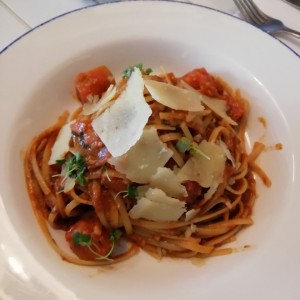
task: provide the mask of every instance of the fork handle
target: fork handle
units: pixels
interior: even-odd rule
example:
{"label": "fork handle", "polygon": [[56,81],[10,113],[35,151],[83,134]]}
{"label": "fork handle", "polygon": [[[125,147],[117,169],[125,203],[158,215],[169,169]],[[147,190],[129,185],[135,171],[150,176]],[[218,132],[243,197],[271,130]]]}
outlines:
{"label": "fork handle", "polygon": [[300,38],[300,32],[297,31],[287,27],[284,27],[279,30],[277,31],[280,32],[284,32],[291,35],[292,36],[299,38]]}

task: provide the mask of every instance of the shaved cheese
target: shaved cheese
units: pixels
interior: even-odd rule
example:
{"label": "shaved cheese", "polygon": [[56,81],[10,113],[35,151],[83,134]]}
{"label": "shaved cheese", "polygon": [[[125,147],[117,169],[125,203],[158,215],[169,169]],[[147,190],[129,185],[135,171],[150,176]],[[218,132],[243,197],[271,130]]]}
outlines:
{"label": "shaved cheese", "polygon": [[114,85],[110,85],[106,92],[103,93],[101,98],[99,101],[99,97],[98,95],[92,96],[92,99],[89,98],[89,95],[87,99],[91,101],[86,103],[83,106],[83,115],[88,115],[92,114],[96,112],[105,104],[112,100],[116,93],[116,88]]}
{"label": "shaved cheese", "polygon": [[191,237],[191,236],[195,231],[196,233],[197,226],[193,224],[191,224],[185,231],[185,237]]}
{"label": "shaved cheese", "polygon": [[148,183],[152,175],[156,173],[158,167],[163,167],[173,154],[173,153],[165,144],[160,141],[159,137],[155,128],[151,127],[149,128],[145,128],[141,137],[138,141],[128,152],[123,155],[119,157],[112,157],[107,161],[111,164],[114,165],[117,171],[123,174],[125,174],[128,179],[137,183]]}
{"label": "shaved cheese", "polygon": [[234,158],[231,153],[226,144],[221,140],[219,140],[219,144],[220,146],[223,150],[228,160],[230,160],[233,166],[234,168],[235,166],[235,162]]}
{"label": "shaved cheese", "polygon": [[227,108],[227,103],[225,100],[221,100],[216,98],[210,98],[206,96],[203,95],[202,100],[202,102],[206,105],[213,111],[228,123],[231,125],[237,125],[237,123],[228,116],[226,112]]}
{"label": "shaved cheese", "polygon": [[71,131],[71,127],[70,129],[71,122],[69,122],[62,127],[51,150],[51,155],[48,164],[51,165],[56,163],[56,160],[59,160],[64,159],[65,155],[69,150],[69,144],[71,137],[72,132]]}
{"label": "shaved cheese", "polygon": [[198,209],[192,209],[186,212],[185,217],[185,221],[189,221],[193,219],[198,213],[200,211],[199,207]]}
{"label": "shaved cheese", "polygon": [[176,198],[168,197],[165,192],[160,189],[156,188],[150,188],[146,191],[145,196],[146,198],[150,200],[155,202],[164,204],[173,205],[181,207],[185,207],[185,203],[184,202],[177,199]]}
{"label": "shaved cheese", "polygon": [[200,99],[200,101],[206,105],[208,107],[215,113],[231,125],[237,125],[237,123],[228,116],[226,112],[228,107],[226,101],[220,99],[207,96],[200,93],[194,89],[190,85],[183,81],[181,81],[182,86],[186,88],[190,91],[195,93],[199,95]]}
{"label": "shaved cheese", "polygon": [[147,192],[150,187],[149,185],[140,185],[142,186],[138,186],[137,189],[137,194],[139,198],[145,197],[146,192]]}
{"label": "shaved cheese", "polygon": [[204,108],[201,103],[200,99],[199,94],[187,89],[183,89],[173,85],[162,82],[151,80],[145,80],[145,85],[152,97],[158,102],[166,106],[177,110],[194,111],[202,111]]}
{"label": "shaved cheese", "polygon": [[211,198],[217,190],[218,186],[219,186],[219,182],[218,181],[214,181],[208,190],[204,195],[204,199],[207,200]]}
{"label": "shaved cheese", "polygon": [[185,187],[181,184],[181,180],[178,177],[171,169],[163,167],[159,167],[156,173],[152,176],[151,176],[149,185],[154,188],[158,188],[162,190],[168,195],[172,197],[176,197],[180,195],[185,196],[187,196],[187,192]]}
{"label": "shaved cheese", "polygon": [[158,222],[176,221],[184,214],[186,210],[184,202],[174,198],[168,197],[162,190],[149,188],[149,190],[145,193],[145,197],[138,199],[137,203],[129,212],[129,216],[134,219],[142,218]]}
{"label": "shaved cheese", "polygon": [[144,82],[140,70],[135,68],[127,83],[127,86],[115,103],[103,112],[100,116],[93,120],[92,125],[94,130],[99,136],[113,157],[117,157],[126,153],[140,138],[142,134],[149,117],[152,113],[151,109],[146,102],[143,94]]}
{"label": "shaved cheese", "polygon": [[225,167],[226,157],[222,148],[218,145],[214,143],[203,140],[199,145],[199,149],[207,155],[210,159],[205,158],[202,155],[192,156],[179,171],[178,175],[181,180],[191,180],[196,181],[203,187],[207,188],[219,183],[222,182]]}

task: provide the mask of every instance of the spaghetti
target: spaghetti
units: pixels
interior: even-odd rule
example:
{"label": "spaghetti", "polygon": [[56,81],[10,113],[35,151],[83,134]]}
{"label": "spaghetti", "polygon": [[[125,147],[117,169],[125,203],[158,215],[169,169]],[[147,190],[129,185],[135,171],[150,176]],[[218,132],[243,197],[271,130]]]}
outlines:
{"label": "spaghetti", "polygon": [[[271,185],[269,178],[256,163],[256,159],[264,149],[264,144],[255,143],[251,153],[247,153],[244,139],[249,107],[239,91],[233,91],[224,81],[211,75],[203,68],[194,70],[178,78],[172,73],[151,76],[151,71],[139,65],[124,72],[124,78],[117,83],[109,70],[102,66],[78,75],[75,82],[77,97],[81,102],[80,108],[70,116],[66,111],[59,117],[56,123],[39,134],[31,142],[27,150],[24,162],[27,187],[33,209],[42,230],[51,246],[67,261],[81,265],[107,265],[125,260],[136,254],[140,248],[157,258],[165,256],[187,258],[197,256],[205,257],[231,253],[233,249],[223,246],[235,239],[241,229],[252,224],[251,214],[257,194],[254,172],[258,174],[267,186]],[[135,89],[134,76],[142,82],[142,105],[151,112],[143,124],[137,140],[119,155],[115,157],[111,154],[125,145],[132,136],[122,137],[117,150],[110,144],[111,132],[105,144],[105,123],[100,134],[97,125],[105,115],[116,111],[116,104],[127,100],[125,95],[130,93],[130,83]],[[48,225],[55,229],[63,230],[72,253],[59,246],[52,237]],[[167,155],[156,165],[156,158],[162,154]],[[147,143],[152,139],[151,143],[142,149],[142,142]],[[159,152],[152,154],[153,150],[156,146]],[[134,122],[129,118],[127,126]],[[135,135],[138,126],[133,125]],[[187,99],[178,99],[186,94]],[[148,157],[152,162],[144,163]],[[63,131],[67,132],[63,141]],[[135,167],[129,166],[133,160]]]}

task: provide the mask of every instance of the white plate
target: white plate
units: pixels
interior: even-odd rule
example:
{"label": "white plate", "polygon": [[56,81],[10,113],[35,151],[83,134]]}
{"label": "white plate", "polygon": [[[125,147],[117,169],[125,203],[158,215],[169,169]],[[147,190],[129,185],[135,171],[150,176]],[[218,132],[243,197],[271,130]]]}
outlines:
{"label": "white plate", "polygon": [[[0,298],[7,299],[148,299],[241,299],[248,300],[269,298],[273,300],[294,299],[300,296],[300,241],[299,160],[300,148],[299,129],[300,58],[277,40],[238,19],[205,7],[181,3],[136,1],[107,4],[80,10],[56,19],[35,29],[4,51],[0,56],[1,107],[0,118],[0,165],[2,170],[0,174]],[[204,66],[211,72],[221,75],[233,86],[240,87],[251,102],[251,115],[247,133],[251,143],[263,135],[263,141],[270,145],[280,142],[284,145],[282,151],[270,151],[262,156],[261,164],[273,181],[272,189],[268,189],[259,184],[259,197],[254,210],[254,225],[238,234],[237,246],[252,245],[249,251],[243,251],[232,255],[208,259],[203,267],[195,266],[189,261],[165,259],[159,262],[143,253],[126,262],[108,269],[78,267],[62,261],[48,245],[38,227],[29,203],[24,183],[21,153],[33,136],[52,123],[63,110],[74,105],[71,95],[74,77],[78,72],[100,64],[107,64],[115,74],[119,74],[126,66],[141,62],[156,69],[161,65],[179,75],[195,67]],[[258,121],[260,115],[267,120],[268,127],[266,132]]]}

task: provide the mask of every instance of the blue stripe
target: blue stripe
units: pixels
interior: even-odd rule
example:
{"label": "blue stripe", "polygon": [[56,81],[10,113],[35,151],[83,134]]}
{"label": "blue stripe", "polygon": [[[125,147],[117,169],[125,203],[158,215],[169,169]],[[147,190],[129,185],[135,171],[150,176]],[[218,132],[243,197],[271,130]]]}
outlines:
{"label": "blue stripe", "polygon": [[105,5],[110,5],[111,3],[132,2],[171,2],[194,6],[203,8],[207,9],[226,15],[230,17],[238,20],[242,22],[244,22],[260,31],[264,32],[264,33],[280,42],[283,45],[300,58],[300,54],[298,54],[298,53],[276,37],[269,34],[242,19],[241,19],[226,12],[216,9],[202,5],[193,3],[188,3],[183,1],[165,0],[128,0],[124,1],[120,0],[112,0],[114,1],[99,3],[85,7],[80,8],[72,10],[52,18],[31,29],[20,36],[9,44],[3,49],[0,51],[0,55],[9,49],[12,45],[35,30],[51,22],[70,14],[87,9],[92,9],[93,7]]}

